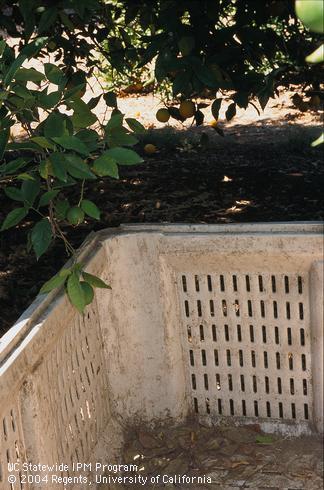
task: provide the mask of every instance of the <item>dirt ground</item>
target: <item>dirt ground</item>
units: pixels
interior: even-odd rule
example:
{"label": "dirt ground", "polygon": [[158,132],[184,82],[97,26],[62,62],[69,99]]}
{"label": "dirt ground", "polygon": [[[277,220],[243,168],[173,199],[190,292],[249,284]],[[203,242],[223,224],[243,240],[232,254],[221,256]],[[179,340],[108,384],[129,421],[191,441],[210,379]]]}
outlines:
{"label": "dirt ground", "polygon": [[[206,124],[198,128],[180,124],[164,125],[156,121],[155,112],[161,105],[160,100],[152,95],[127,97],[119,99],[119,108],[129,117],[135,117],[149,129],[135,149],[144,156],[144,163],[137,167],[120,167],[120,180],[104,179],[86,187],[86,196],[97,203],[102,212],[102,219],[100,223],[90,219],[77,228],[65,227],[66,236],[78,247],[90,231],[125,223],[144,222],[182,222],[205,223],[322,220],[323,151],[321,147],[311,148],[309,143],[319,135],[323,121],[323,111],[311,110],[303,113],[294,107],[291,101],[293,92],[283,91],[280,97],[270,101],[265,111],[259,115],[251,105],[247,111],[240,110],[230,124],[223,120],[226,103],[221,111],[219,124],[226,134],[222,139],[208,123],[212,118],[209,108],[205,109]],[[59,270],[67,259],[61,244],[57,242],[49,252],[37,262],[33,255],[26,252],[26,232],[37,217],[30,215],[26,221],[14,229],[0,235],[0,306],[1,310],[0,335],[8,329],[36,296],[42,284]],[[15,205],[6,198],[0,187],[0,222]],[[144,154],[143,149],[146,142],[156,144],[157,152],[150,156]],[[67,197],[72,205],[80,198],[72,187]],[[202,132],[209,136],[208,142],[200,144]],[[97,110],[102,113],[103,107],[99,106]]]}
{"label": "dirt ground", "polygon": [[[120,476],[142,477],[135,485],[127,480],[125,485],[110,484],[113,480],[107,480],[99,486],[100,490],[112,490],[136,488],[161,488],[191,490],[217,489],[222,490],[256,489],[261,490],[321,490],[323,486],[323,448],[320,437],[302,437],[295,439],[261,433],[259,425],[248,425],[244,427],[223,426],[211,428],[193,422],[179,427],[146,431],[140,429],[129,432],[127,441],[122,456],[121,465],[137,465],[137,471],[133,473],[123,472]],[[110,474],[116,478],[117,474]]]}

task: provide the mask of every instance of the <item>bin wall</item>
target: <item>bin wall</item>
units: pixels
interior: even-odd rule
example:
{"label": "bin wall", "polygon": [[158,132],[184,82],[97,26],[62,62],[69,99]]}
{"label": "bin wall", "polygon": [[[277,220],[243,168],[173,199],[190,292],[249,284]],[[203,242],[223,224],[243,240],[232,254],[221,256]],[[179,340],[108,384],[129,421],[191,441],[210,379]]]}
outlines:
{"label": "bin wall", "polygon": [[[317,224],[262,224],[233,226],[173,225],[132,226],[95,234],[80,253],[89,270],[112,285],[112,290],[97,290],[95,300],[82,315],[77,314],[63,294],[55,292],[39,297],[0,341],[0,487],[6,489],[35,488],[33,483],[22,486],[7,484],[8,463],[25,462],[50,464],[59,460],[69,465],[78,462],[117,461],[124,431],[129,425],[182,422],[188,415],[195,415],[206,423],[215,424],[225,419],[240,423],[256,421],[266,430],[281,430],[293,434],[323,430],[323,258],[322,226]],[[55,484],[46,488],[61,488]]]}

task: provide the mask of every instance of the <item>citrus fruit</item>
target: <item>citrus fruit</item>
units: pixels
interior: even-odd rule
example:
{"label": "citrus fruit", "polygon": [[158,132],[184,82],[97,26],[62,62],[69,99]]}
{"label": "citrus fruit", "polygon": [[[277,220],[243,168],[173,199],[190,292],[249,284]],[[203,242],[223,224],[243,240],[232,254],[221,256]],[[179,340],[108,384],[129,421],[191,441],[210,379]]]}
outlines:
{"label": "citrus fruit", "polygon": [[87,305],[91,303],[94,297],[94,292],[92,286],[86,282],[82,281],[80,283],[84,296],[85,302]]}
{"label": "citrus fruit", "polygon": [[55,41],[50,41],[47,46],[48,50],[51,52],[55,51],[57,47],[57,45]]}
{"label": "citrus fruit", "polygon": [[320,0],[296,0],[295,7],[296,13],[301,20],[307,28],[314,32],[323,33],[324,29],[324,3]]}
{"label": "citrus fruit", "polygon": [[69,209],[66,216],[70,224],[74,225],[78,225],[83,222],[85,216],[83,211],[80,207],[74,206]]}
{"label": "citrus fruit", "polygon": [[156,152],[156,150],[157,150],[155,145],[151,144],[146,144],[144,147],[144,149],[145,153],[150,154],[152,154]]}
{"label": "citrus fruit", "polygon": [[321,100],[319,96],[317,95],[313,95],[315,96],[312,96],[309,102],[310,106],[316,109],[318,109],[319,108],[321,104]]}
{"label": "citrus fruit", "polygon": [[156,118],[159,122],[164,123],[165,123],[170,119],[170,115],[168,110],[165,108],[161,108],[157,111],[156,116]]}
{"label": "citrus fruit", "polygon": [[195,105],[192,101],[188,100],[186,101],[181,102],[179,109],[180,115],[184,118],[189,118],[193,117],[196,111],[195,109]]}

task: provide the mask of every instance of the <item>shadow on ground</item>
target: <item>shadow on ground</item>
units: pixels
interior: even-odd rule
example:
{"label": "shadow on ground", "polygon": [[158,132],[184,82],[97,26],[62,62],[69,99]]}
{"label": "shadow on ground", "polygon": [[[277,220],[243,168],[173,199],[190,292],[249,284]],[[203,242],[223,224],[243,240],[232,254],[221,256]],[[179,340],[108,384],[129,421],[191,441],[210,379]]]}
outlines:
{"label": "shadow on ground", "polygon": [[[120,167],[120,180],[107,179],[86,185],[85,195],[96,202],[103,214],[100,223],[90,220],[77,228],[65,227],[66,234],[75,245],[79,245],[90,231],[125,223],[146,222],[172,222],[217,223],[277,221],[310,221],[322,219],[323,151],[321,147],[311,148],[310,143],[318,136],[320,129],[318,125],[304,127],[293,124],[271,124],[271,121],[264,120],[255,124],[243,125],[232,125],[226,129],[224,139],[211,127],[194,128],[187,130],[173,130],[169,128],[149,130],[139,143],[137,150],[144,155],[144,164],[134,167]],[[44,282],[59,270],[67,258],[61,244],[55,244],[50,252],[38,262],[26,250],[26,232],[36,217],[30,216],[30,221],[0,236],[0,306],[2,314],[0,333],[4,333],[34,298]],[[0,221],[14,207],[0,188]],[[66,196],[72,205],[78,203],[79,195],[76,189],[68,188]],[[158,151],[149,157],[142,152],[146,142],[155,143]],[[201,143],[202,133],[208,134],[209,140]]]}

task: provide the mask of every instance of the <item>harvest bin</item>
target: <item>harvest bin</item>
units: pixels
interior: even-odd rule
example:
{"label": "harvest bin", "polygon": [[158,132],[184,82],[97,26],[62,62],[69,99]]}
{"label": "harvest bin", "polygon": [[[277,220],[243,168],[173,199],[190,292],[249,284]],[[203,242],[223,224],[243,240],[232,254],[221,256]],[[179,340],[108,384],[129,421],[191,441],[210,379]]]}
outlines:
{"label": "harvest bin", "polygon": [[181,423],[191,414],[208,425],[230,420],[234,423],[258,422],[265,431],[280,431],[293,435],[323,431],[323,379],[323,272],[322,225],[318,223],[283,223],[279,224],[193,225],[131,225],[90,235],[80,253],[87,269],[112,285],[112,290],[96,290],[95,300],[81,316],[60,291],[40,296],[0,341],[0,489],[35,488],[35,483],[21,485],[8,483],[8,462],[43,464],[104,461],[117,462],[124,427],[142,424]]}

